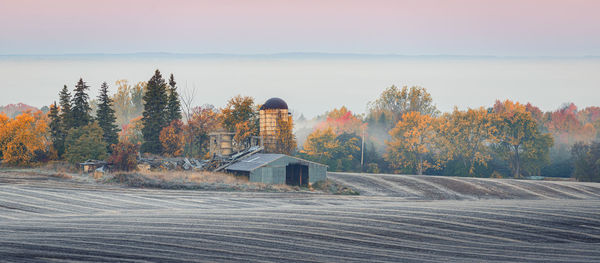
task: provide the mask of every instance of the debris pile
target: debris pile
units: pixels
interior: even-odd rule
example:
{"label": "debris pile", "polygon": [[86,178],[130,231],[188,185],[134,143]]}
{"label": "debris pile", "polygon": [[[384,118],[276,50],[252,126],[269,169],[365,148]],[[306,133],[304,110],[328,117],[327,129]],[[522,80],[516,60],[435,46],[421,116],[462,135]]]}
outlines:
{"label": "debris pile", "polygon": [[[197,159],[193,158],[177,157],[170,158],[157,156],[145,157],[138,158],[138,170],[146,171],[153,170],[183,170],[187,171],[192,170],[197,170],[218,172],[235,163],[245,157],[262,151],[264,147],[258,146],[253,146],[229,156],[214,155],[211,159],[205,160]],[[111,170],[112,165],[104,161],[93,160],[89,160],[79,165],[85,173],[96,172],[104,173]]]}

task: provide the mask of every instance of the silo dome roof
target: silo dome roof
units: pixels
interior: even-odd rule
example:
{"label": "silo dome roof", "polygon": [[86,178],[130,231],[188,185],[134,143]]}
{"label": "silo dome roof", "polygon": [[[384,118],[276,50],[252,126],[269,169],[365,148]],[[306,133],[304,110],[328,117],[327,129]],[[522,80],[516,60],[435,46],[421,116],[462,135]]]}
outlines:
{"label": "silo dome roof", "polygon": [[261,106],[260,110],[273,109],[288,109],[288,107],[287,103],[283,100],[279,98],[274,97],[274,98],[269,99]]}

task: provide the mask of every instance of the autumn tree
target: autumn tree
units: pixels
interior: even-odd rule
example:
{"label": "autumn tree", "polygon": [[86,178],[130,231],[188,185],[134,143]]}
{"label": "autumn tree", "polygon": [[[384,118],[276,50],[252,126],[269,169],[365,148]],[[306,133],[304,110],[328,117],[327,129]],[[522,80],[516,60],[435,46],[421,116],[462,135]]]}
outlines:
{"label": "autumn tree", "polygon": [[296,149],[297,145],[296,139],[293,133],[293,124],[292,120],[290,116],[284,116],[278,115],[276,119],[276,148],[274,152],[278,153],[291,155]]}
{"label": "autumn tree", "polygon": [[170,125],[163,128],[160,134],[160,140],[163,150],[163,154],[167,156],[174,157],[181,156],[183,152],[183,146],[184,142],[183,133],[183,124],[181,120],[173,120]]}
{"label": "autumn tree", "polygon": [[114,165],[114,169],[122,171],[130,171],[137,170],[138,161],[137,161],[138,145],[130,143],[126,141],[122,141],[117,144],[112,144],[112,153],[108,159],[108,162]]}
{"label": "autumn tree", "polygon": [[91,109],[88,101],[89,97],[86,91],[90,88],[88,87],[81,77],[75,87],[75,92],[73,96],[71,104],[72,106],[70,117],[72,118],[72,127],[79,127],[87,125],[92,119],[91,114],[90,116]]}
{"label": "autumn tree", "polygon": [[8,124],[11,120],[4,112],[0,112],[0,158],[2,158],[5,147],[7,143],[10,139],[10,135],[11,133],[9,129],[8,128]]}
{"label": "autumn tree", "polygon": [[234,142],[240,145],[244,148],[248,146],[253,135],[255,135],[257,131],[256,130],[256,126],[252,125],[249,121],[245,121],[236,124],[235,127]]}
{"label": "autumn tree", "polygon": [[410,169],[414,171],[419,175],[422,175],[424,171],[434,166],[426,158],[427,154],[431,153],[434,145],[435,133],[434,123],[435,119],[429,115],[425,115],[415,111],[401,115],[401,119],[390,132],[391,140],[386,142],[388,149],[385,157],[392,167],[399,169]]}
{"label": "autumn tree", "polygon": [[496,136],[498,140],[494,147],[503,158],[509,162],[514,177],[522,177],[522,162],[525,157],[530,157],[544,149],[552,146],[552,141],[544,140],[545,144],[535,146],[537,140],[544,136],[539,132],[535,120],[531,117],[531,113],[526,111],[524,105],[507,100],[503,102],[498,101],[494,107],[494,111],[496,115],[496,126],[498,131]]}
{"label": "autumn tree", "polygon": [[48,143],[47,136],[48,122],[44,115],[39,111],[35,113],[25,112],[17,116],[13,119],[8,119],[4,114],[0,114],[0,147],[3,159],[8,163],[14,165],[27,165],[33,161],[39,153],[48,151]]}
{"label": "autumn tree", "polygon": [[250,128],[248,129],[253,131],[254,136],[258,131],[258,127],[257,123],[258,117],[256,107],[254,104],[254,100],[252,97],[237,95],[229,100],[225,108],[222,109],[223,123],[224,128],[232,132],[236,132],[236,125],[243,123]]}
{"label": "autumn tree", "polygon": [[107,144],[109,152],[111,150],[110,146],[114,144],[118,143],[118,127],[115,123],[116,121],[115,112],[112,107],[113,103],[112,99],[108,95],[108,86],[106,82],[103,82],[100,89],[100,94],[98,98],[99,102],[96,120],[103,131],[103,141]]}
{"label": "autumn tree", "polygon": [[462,165],[462,169],[471,176],[475,176],[475,169],[477,165],[487,166],[487,162],[492,159],[492,153],[488,146],[496,141],[497,129],[495,125],[494,115],[484,108],[474,109],[469,109],[465,111],[459,111],[456,107],[451,114],[444,114],[440,121],[438,127],[436,140],[442,153],[438,156],[442,164],[451,161],[459,161]]}
{"label": "autumn tree", "polygon": [[167,107],[168,99],[166,91],[166,84],[158,68],[152,78],[148,81],[147,90],[143,97],[144,103],[144,109],[142,121],[143,125],[142,131],[144,140],[144,142],[141,147],[141,151],[151,153],[158,154],[162,153],[162,145],[160,141],[160,133],[164,127],[168,126],[167,117]]}
{"label": "autumn tree", "polygon": [[324,129],[330,126],[336,134],[349,133],[353,133],[359,135],[362,133],[363,123],[360,116],[355,115],[343,105],[341,108],[333,110],[327,114],[326,120],[320,123],[315,127],[318,129]]}
{"label": "autumn tree", "polygon": [[85,161],[89,159],[96,160],[104,160],[107,156],[107,146],[103,139],[103,133],[102,129],[97,122],[91,122],[90,124],[69,130],[65,144],[66,145],[65,158],[68,162],[75,164]]}
{"label": "autumn tree", "polygon": [[169,80],[169,90],[167,110],[167,119],[170,123],[173,121],[182,119],[181,106],[180,99],[179,101],[179,96],[173,74],[171,74]]}
{"label": "autumn tree", "polygon": [[321,163],[326,163],[334,157],[336,151],[339,147],[339,142],[336,138],[337,136],[330,127],[326,129],[316,130],[308,136],[303,146],[301,153],[309,159]]}
{"label": "autumn tree", "polygon": [[190,116],[187,124],[184,128],[185,132],[185,156],[203,156],[209,151],[209,134],[218,130],[221,128],[221,121],[217,109],[211,105],[205,105],[203,106],[194,108]]}
{"label": "autumn tree", "polygon": [[123,124],[123,128],[119,134],[119,141],[126,141],[133,144],[140,146],[144,141],[142,131],[143,125],[142,120],[142,116],[138,116],[138,117],[131,120],[128,124],[124,125]]}
{"label": "autumn tree", "polygon": [[369,114],[368,119],[372,122],[384,123],[387,128],[393,127],[401,118],[405,113],[412,112],[418,112],[422,115],[434,116],[438,114],[438,111],[433,103],[432,98],[425,88],[414,86],[410,88],[404,86],[401,90],[395,86],[392,86],[382,92],[378,99],[369,103]]}

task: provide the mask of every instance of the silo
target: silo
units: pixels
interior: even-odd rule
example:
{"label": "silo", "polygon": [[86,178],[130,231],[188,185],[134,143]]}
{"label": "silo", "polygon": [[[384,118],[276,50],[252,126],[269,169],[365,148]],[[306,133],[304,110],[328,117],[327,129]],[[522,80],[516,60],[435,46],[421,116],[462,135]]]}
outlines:
{"label": "silo", "polygon": [[259,112],[260,124],[260,133],[265,151],[266,152],[272,152],[276,149],[277,123],[278,116],[280,116],[282,119],[291,120],[291,117],[289,113],[287,103],[279,98],[271,98],[264,103],[261,107]]}

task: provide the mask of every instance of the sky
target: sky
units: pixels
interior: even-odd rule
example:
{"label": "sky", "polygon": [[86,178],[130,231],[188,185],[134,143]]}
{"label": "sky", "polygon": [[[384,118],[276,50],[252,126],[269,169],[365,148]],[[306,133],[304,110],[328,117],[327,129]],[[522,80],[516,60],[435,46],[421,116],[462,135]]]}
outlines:
{"label": "sky", "polygon": [[[272,96],[284,98],[295,111],[310,117],[343,105],[358,113],[364,113],[368,102],[389,86],[420,86],[429,90],[441,111],[492,105],[496,99],[511,99],[540,106],[544,110],[553,110],[570,101],[581,107],[597,105],[600,100],[600,0],[311,0],[295,1],[273,0],[112,0],[96,1],[74,0],[0,0],[0,78],[4,81],[0,88],[0,105],[21,102],[40,107],[57,99],[57,92],[65,84],[71,87],[81,77],[91,85],[91,97],[95,97],[100,84],[106,80],[115,93],[115,80],[126,79],[133,83],[148,80],[156,68],[165,74],[174,73],[182,91],[196,87],[201,94],[195,100],[196,106],[208,103],[223,107],[227,99],[238,94],[254,96],[259,104]],[[378,55],[373,57],[327,56],[332,53]],[[259,56],[280,53],[312,53],[307,56]],[[234,54],[222,57],[192,56],[192,54]]]}
{"label": "sky", "polygon": [[214,1],[190,0],[115,0],[93,1],[69,0],[0,0],[0,54],[138,53],[143,52],[256,54],[290,52],[350,53],[371,54],[430,55],[549,56],[600,56],[600,0],[487,0],[371,0],[367,1],[345,0],[316,0],[294,1],[266,0],[247,1],[225,0]]}

